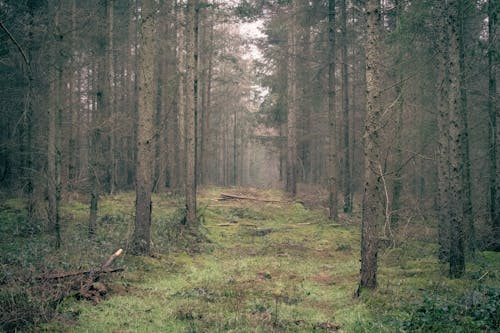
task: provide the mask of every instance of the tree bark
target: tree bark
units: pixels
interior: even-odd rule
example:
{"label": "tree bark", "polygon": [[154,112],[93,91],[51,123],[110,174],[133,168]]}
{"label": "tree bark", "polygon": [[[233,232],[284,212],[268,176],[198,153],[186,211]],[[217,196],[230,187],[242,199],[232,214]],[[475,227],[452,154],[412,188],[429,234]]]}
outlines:
{"label": "tree bark", "polygon": [[459,11],[458,15],[459,21],[459,28],[458,32],[459,44],[459,61],[460,73],[459,77],[460,83],[460,115],[462,118],[461,122],[463,127],[462,134],[461,150],[463,169],[463,184],[464,188],[463,201],[464,227],[467,232],[467,236],[465,240],[468,251],[472,254],[475,250],[475,227],[474,223],[471,184],[470,159],[469,137],[467,103],[466,70],[465,40],[466,36],[465,26],[466,22],[466,4],[465,0],[459,0]]}
{"label": "tree bark", "polygon": [[329,12],[328,19],[329,23],[328,27],[329,47],[328,95],[328,109],[329,129],[328,136],[329,140],[328,151],[328,177],[329,199],[329,218],[333,220],[338,220],[338,180],[337,139],[338,135],[337,130],[337,119],[335,83],[336,52],[335,37],[335,24],[336,17],[335,0],[329,0]]}
{"label": "tree bark", "polygon": [[[55,247],[59,248],[61,244],[60,223],[61,176],[61,140],[59,132],[61,128],[62,106],[61,107],[62,81],[62,60],[59,53],[60,45],[58,39],[53,46],[54,54],[52,66],[51,70],[55,73],[53,74],[50,92],[52,96],[48,98],[51,102],[48,116],[49,120],[48,133],[47,157],[48,205],[48,209],[49,229],[55,231]],[[60,20],[59,6],[58,1],[49,1],[49,14],[54,18],[51,27],[51,31],[55,37],[59,28]]]}
{"label": "tree bark", "polygon": [[499,113],[497,109],[497,85],[496,81],[497,73],[497,62],[494,60],[497,55],[497,28],[498,2],[495,0],[489,0],[488,3],[488,101],[489,129],[488,133],[489,137],[489,208],[490,222],[492,230],[491,250],[500,251],[500,175],[499,173],[500,169],[497,152],[500,133],[497,126],[498,122]]}
{"label": "tree bark", "polygon": [[464,216],[463,212],[464,192],[464,187],[463,176],[464,172],[463,159],[463,151],[462,146],[463,142],[464,128],[463,118],[461,114],[461,91],[460,41],[460,24],[459,9],[461,0],[450,0],[448,10],[449,46],[449,57],[448,62],[450,87],[449,92],[449,117],[448,122],[449,130],[448,134],[449,152],[449,168],[450,172],[449,183],[449,201],[448,218],[450,230],[450,243],[449,260],[450,266],[449,273],[450,277],[455,278],[461,277],[465,271],[464,242]]}
{"label": "tree bark", "polygon": [[343,209],[345,213],[350,214],[352,213],[352,191],[351,168],[351,158],[350,135],[350,121],[349,88],[348,56],[347,53],[347,7],[346,0],[341,0],[341,30],[342,44],[341,48],[342,64],[341,70],[342,80],[342,89],[343,129],[343,139],[344,146],[343,157],[344,161],[343,165],[344,195],[344,205]]}
{"label": "tree bark", "polygon": [[296,0],[292,0],[290,11],[290,16],[288,28],[288,52],[287,75],[287,103],[288,107],[287,130],[287,157],[286,180],[286,190],[290,195],[295,196],[296,192],[297,160],[297,141],[296,132],[297,130],[296,89],[296,18],[297,14],[296,9]]}
{"label": "tree bark", "polygon": [[135,219],[135,227],[131,244],[131,252],[138,255],[148,255],[150,252],[151,234],[151,214],[152,206],[151,195],[153,183],[154,133],[154,101],[155,91],[154,87],[155,51],[155,20],[156,0],[143,0],[140,27],[140,40],[139,61],[138,84],[139,93],[138,100],[137,152],[136,173],[136,196]]}
{"label": "tree bark", "polygon": [[179,137],[178,135],[178,144],[177,148],[178,154],[178,160],[176,164],[176,178],[178,179],[179,187],[185,195],[186,193],[186,124],[186,97],[185,93],[187,88],[186,81],[186,55],[184,51],[184,47],[186,42],[185,38],[187,30],[183,26],[181,22],[185,21],[186,15],[182,6],[182,4],[177,12],[176,22],[177,38],[178,51],[177,52],[178,90],[178,98],[177,103],[178,115],[177,120]]}
{"label": "tree bark", "polygon": [[109,126],[109,130],[107,134],[109,145],[109,150],[107,153],[107,168],[109,183],[109,191],[112,195],[116,190],[116,166],[117,168],[115,153],[115,145],[116,143],[114,123],[115,98],[115,90],[114,86],[115,72],[113,57],[114,57],[114,42],[113,38],[114,32],[114,0],[107,0],[107,31],[106,67],[107,83],[106,81],[107,91],[106,101]]}
{"label": "tree bark", "polygon": [[381,99],[381,54],[379,49],[381,41],[381,18],[378,0],[368,0],[366,7],[366,28],[367,34],[365,43],[366,63],[366,113],[364,135],[364,190],[362,208],[361,266],[359,290],[364,288],[373,289],[377,288],[377,265],[378,243],[378,222],[380,218],[380,170],[380,120],[382,108]]}
{"label": "tree bark", "polygon": [[438,256],[439,260],[443,263],[448,261],[449,257],[449,223],[447,214],[449,201],[449,171],[448,154],[449,150],[448,135],[448,118],[449,112],[448,93],[449,87],[448,83],[449,77],[448,66],[448,35],[446,17],[447,10],[446,4],[441,1],[437,1],[437,14],[436,16],[438,32],[438,47],[440,54],[438,68],[437,86],[436,84],[438,113],[437,121],[438,129],[438,144],[436,153],[437,165],[438,187],[438,241],[439,245]]}
{"label": "tree bark", "polygon": [[193,227],[197,226],[196,202],[196,191],[197,187],[196,178],[196,91],[196,77],[195,40],[196,36],[195,31],[195,21],[197,0],[188,0],[187,4],[186,23],[186,114],[187,124],[186,131],[186,143],[187,147],[186,166],[186,222],[189,227]]}

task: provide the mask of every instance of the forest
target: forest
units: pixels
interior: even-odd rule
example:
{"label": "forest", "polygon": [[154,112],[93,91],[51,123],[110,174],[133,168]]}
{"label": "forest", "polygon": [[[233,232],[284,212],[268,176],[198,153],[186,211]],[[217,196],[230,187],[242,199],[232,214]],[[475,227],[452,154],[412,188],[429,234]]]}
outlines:
{"label": "forest", "polygon": [[497,78],[499,61],[497,23],[500,1],[489,0],[0,0],[0,332],[497,332],[500,327],[500,138]]}

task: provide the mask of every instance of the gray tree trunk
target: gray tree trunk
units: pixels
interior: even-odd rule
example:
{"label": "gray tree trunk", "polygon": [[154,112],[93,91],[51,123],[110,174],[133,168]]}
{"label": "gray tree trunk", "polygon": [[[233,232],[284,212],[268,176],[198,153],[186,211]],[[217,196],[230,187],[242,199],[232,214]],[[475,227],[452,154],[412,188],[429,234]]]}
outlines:
{"label": "gray tree trunk", "polygon": [[448,10],[449,48],[449,57],[448,62],[450,87],[448,96],[449,98],[448,138],[449,148],[449,187],[448,218],[450,230],[450,243],[449,260],[450,266],[449,275],[454,278],[461,277],[465,271],[464,242],[464,223],[463,204],[464,200],[463,163],[463,151],[462,147],[464,131],[464,127],[463,118],[461,114],[461,82],[460,78],[461,74],[460,57],[460,36],[459,9],[461,0],[450,0]]}
{"label": "gray tree trunk", "polygon": [[328,18],[329,24],[328,28],[329,46],[329,60],[328,83],[328,109],[329,129],[328,136],[329,140],[328,153],[328,178],[329,200],[329,219],[338,220],[338,180],[337,139],[338,135],[337,130],[337,119],[335,83],[336,83],[335,77],[336,57],[335,33],[336,17],[335,0],[329,0],[329,13]]}
{"label": "gray tree trunk", "polygon": [[498,56],[497,51],[497,31],[498,5],[498,1],[494,0],[488,0],[488,92],[489,134],[489,211],[491,227],[493,231],[491,249],[500,251],[500,167],[497,152],[500,133],[498,126],[498,119],[500,115],[497,109],[497,97],[498,97],[496,80],[497,74],[497,63],[494,58]]}
{"label": "gray tree trunk", "polygon": [[154,87],[155,53],[155,20],[156,0],[143,0],[140,27],[140,37],[138,84],[139,89],[138,106],[137,151],[136,174],[136,196],[135,219],[135,227],[131,244],[131,252],[138,255],[148,255],[150,252],[151,234],[151,214],[152,206],[151,195],[153,184],[154,135],[154,103],[155,91]]}
{"label": "gray tree trunk", "polygon": [[364,190],[362,208],[361,265],[359,292],[362,288],[375,289],[377,284],[378,225],[381,216],[380,209],[380,179],[382,170],[380,160],[380,118],[382,113],[381,94],[381,56],[379,48],[381,41],[381,18],[378,0],[368,0],[366,7],[366,33],[365,49],[366,63],[366,112],[364,136]]}
{"label": "gray tree trunk", "polygon": [[196,0],[188,0],[187,4],[186,21],[186,68],[186,147],[186,201],[186,222],[188,226],[193,227],[197,226],[196,201],[196,191],[197,187],[196,180],[196,99],[196,86],[195,37],[196,39],[195,30]]}
{"label": "gray tree trunk", "polygon": [[288,52],[287,75],[287,103],[288,107],[287,130],[287,157],[286,180],[286,190],[290,195],[295,196],[296,194],[297,158],[297,140],[296,133],[297,129],[296,90],[296,14],[296,0],[292,0],[289,23],[288,26]]}
{"label": "gray tree trunk", "polygon": [[341,49],[342,65],[341,69],[342,81],[342,87],[343,131],[343,178],[344,212],[349,214],[352,213],[352,191],[351,168],[351,157],[350,134],[350,116],[349,93],[349,74],[348,70],[347,39],[347,7],[346,0],[341,0],[341,33],[342,41]]}
{"label": "gray tree trunk", "polygon": [[[61,139],[60,135],[62,111],[61,98],[62,100],[62,63],[59,52],[60,48],[58,40],[53,47],[54,56],[51,70],[55,73],[51,80],[51,89],[48,90],[51,95],[48,99],[51,101],[48,112],[48,131],[47,138],[48,142],[47,147],[47,178],[48,186],[47,190],[48,200],[48,211],[49,229],[55,231],[55,247],[59,248],[61,244],[60,223],[61,176]],[[49,1],[49,13],[53,20],[51,24],[51,31],[55,37],[59,28],[60,20],[59,5],[57,0]]]}
{"label": "gray tree trunk", "polygon": [[448,67],[448,37],[446,16],[447,10],[445,3],[441,1],[437,1],[437,13],[436,18],[439,37],[438,38],[438,47],[440,54],[438,66],[438,74],[436,87],[438,112],[437,122],[438,128],[438,144],[436,153],[437,165],[438,187],[438,241],[439,245],[438,256],[441,262],[447,262],[449,258],[449,223],[447,214],[449,197],[449,169],[448,154],[449,150],[448,135],[448,118],[449,110],[448,93],[449,87],[448,82],[449,78]]}

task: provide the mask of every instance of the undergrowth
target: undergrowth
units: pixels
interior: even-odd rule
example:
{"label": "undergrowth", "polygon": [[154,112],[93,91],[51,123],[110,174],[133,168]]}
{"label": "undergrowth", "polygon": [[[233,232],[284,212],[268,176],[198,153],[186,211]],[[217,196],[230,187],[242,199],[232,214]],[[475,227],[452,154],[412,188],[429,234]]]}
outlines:
{"label": "undergrowth", "polygon": [[48,272],[80,270],[95,268],[118,248],[126,248],[133,229],[134,196],[131,192],[103,198],[100,206],[98,231],[93,239],[87,238],[88,205],[78,201],[64,202],[62,227],[63,247],[58,251],[51,247],[53,239],[42,223],[27,223],[22,201],[8,200],[0,208],[0,230],[4,236],[0,242],[0,307],[2,311],[0,326],[3,331],[70,332],[406,332],[495,332],[499,325],[499,254],[490,252],[479,253],[469,261],[466,277],[456,280],[445,278],[445,267],[435,260],[431,221],[426,221],[426,235],[416,235],[380,252],[379,287],[375,292],[364,292],[360,298],[354,298],[359,272],[359,225],[355,220],[345,223],[331,223],[320,209],[309,209],[300,203],[292,203],[278,191],[234,190],[234,194],[265,199],[276,202],[242,201],[217,201],[218,196],[229,189],[210,188],[202,191],[199,202],[200,230],[195,233],[181,225],[184,215],[182,199],[164,194],[153,196],[153,257],[135,257],[126,254],[115,261],[114,266],[127,268],[124,273],[106,277],[108,296],[98,305],[80,299],[60,284],[55,290],[41,284],[36,278]]}

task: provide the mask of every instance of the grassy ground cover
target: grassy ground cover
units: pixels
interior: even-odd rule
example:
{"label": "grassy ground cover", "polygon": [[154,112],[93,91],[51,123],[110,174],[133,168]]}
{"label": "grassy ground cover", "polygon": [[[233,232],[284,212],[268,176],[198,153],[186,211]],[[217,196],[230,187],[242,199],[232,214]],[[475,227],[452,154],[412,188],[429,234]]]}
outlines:
{"label": "grassy ground cover", "polygon": [[[377,291],[363,294],[359,299],[353,297],[358,281],[360,230],[357,220],[339,224],[328,221],[320,209],[306,209],[302,203],[289,202],[279,191],[265,191],[211,188],[201,192],[199,203],[199,213],[202,223],[201,234],[192,234],[179,225],[183,215],[179,199],[166,195],[155,195],[153,205],[153,258],[134,257],[126,254],[118,259],[113,266],[126,267],[126,272],[104,278],[109,288],[106,298],[97,305],[71,296],[58,298],[46,290],[46,296],[38,294],[33,277],[48,271],[93,268],[119,247],[125,247],[133,229],[134,194],[127,193],[105,198],[100,209],[100,222],[97,235],[92,241],[87,238],[86,220],[89,208],[78,200],[68,201],[63,208],[63,248],[57,252],[48,246],[51,239],[35,225],[26,225],[21,203],[15,200],[5,201],[0,210],[2,224],[0,293],[2,328],[6,331],[89,332],[314,332],[494,332],[499,326],[500,282],[500,255],[483,251],[470,260],[466,277],[458,280],[446,279],[444,272],[445,268],[435,260],[435,231],[430,221],[413,222],[405,227],[404,233],[409,239],[401,239],[398,247],[388,247],[380,252],[380,285]],[[221,191],[278,202],[242,200],[217,201]],[[52,303],[43,301],[44,297],[53,299]]]}

